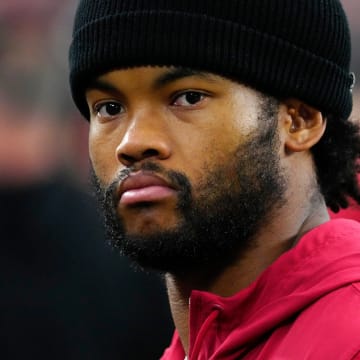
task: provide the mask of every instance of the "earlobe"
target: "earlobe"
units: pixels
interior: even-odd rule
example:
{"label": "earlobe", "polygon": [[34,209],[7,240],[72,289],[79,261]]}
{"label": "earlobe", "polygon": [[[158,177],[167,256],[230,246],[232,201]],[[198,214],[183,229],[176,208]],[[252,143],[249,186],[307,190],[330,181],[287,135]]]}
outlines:
{"label": "earlobe", "polygon": [[283,102],[284,118],[283,124],[285,133],[285,144],[286,152],[299,152],[308,150],[320,140],[326,129],[326,122],[321,113],[321,112],[298,100],[294,99],[290,99]]}

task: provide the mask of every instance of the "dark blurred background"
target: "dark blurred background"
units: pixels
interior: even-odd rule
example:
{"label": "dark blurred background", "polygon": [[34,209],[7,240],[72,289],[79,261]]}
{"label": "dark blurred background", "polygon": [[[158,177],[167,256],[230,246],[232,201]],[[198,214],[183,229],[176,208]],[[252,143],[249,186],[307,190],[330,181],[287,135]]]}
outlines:
{"label": "dark blurred background", "polygon": [[[134,272],[126,260],[113,252],[107,244],[87,183],[88,167],[87,133],[88,126],[75,109],[69,96],[68,83],[67,53],[70,41],[72,22],[77,1],[72,0],[2,0],[0,4],[0,359],[36,359],[42,357],[50,359],[102,360],[123,359],[157,359],[170,340],[173,327],[169,312],[166,293],[162,280],[155,275]],[[353,41],[353,69],[359,80],[354,92],[356,98],[353,119],[359,120],[360,74],[360,0],[342,0],[351,24]]]}

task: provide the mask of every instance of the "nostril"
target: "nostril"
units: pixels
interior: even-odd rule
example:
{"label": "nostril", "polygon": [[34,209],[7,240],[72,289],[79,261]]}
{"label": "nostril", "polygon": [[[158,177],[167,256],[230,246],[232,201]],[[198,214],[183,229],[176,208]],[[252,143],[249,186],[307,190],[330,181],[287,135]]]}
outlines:
{"label": "nostril", "polygon": [[147,150],[143,152],[143,157],[145,158],[158,156],[159,154],[159,153],[157,150],[153,149],[147,149]]}
{"label": "nostril", "polygon": [[158,157],[160,152],[155,149],[150,148],[138,154],[134,154],[130,155],[125,152],[119,154],[119,159],[123,164],[127,165],[127,166],[135,163],[136,162],[149,158],[154,157]]}
{"label": "nostril", "polygon": [[120,154],[120,159],[122,162],[128,164],[126,165],[133,164],[135,161],[136,163],[136,158],[132,156],[125,154]]}

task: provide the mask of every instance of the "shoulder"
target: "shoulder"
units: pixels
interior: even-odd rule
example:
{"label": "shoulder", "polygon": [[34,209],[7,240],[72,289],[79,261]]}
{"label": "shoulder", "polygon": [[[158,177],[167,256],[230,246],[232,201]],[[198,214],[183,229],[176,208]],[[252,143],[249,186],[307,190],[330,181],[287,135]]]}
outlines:
{"label": "shoulder", "polygon": [[333,359],[342,360],[360,359],[360,282],[355,282],[344,286],[324,296],[307,308],[298,314],[295,320],[289,325],[286,339],[284,344],[293,341],[292,352],[296,346],[300,352],[306,349],[307,354],[311,354],[307,359]]}
{"label": "shoulder", "polygon": [[[360,282],[352,282],[328,293],[315,302],[300,314],[297,320],[300,323],[304,322],[305,325],[315,333],[322,334],[330,334],[335,330],[337,339],[355,337],[359,340],[360,329]],[[353,332],[357,328],[359,332],[355,333]]]}

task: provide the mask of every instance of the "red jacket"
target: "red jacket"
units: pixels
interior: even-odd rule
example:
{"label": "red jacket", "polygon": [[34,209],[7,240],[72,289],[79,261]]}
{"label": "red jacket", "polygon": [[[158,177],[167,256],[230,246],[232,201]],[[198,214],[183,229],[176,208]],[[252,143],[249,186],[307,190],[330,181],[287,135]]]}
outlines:
{"label": "red jacket", "polygon": [[[303,237],[296,247],[285,253],[263,272],[258,279],[247,288],[227,299],[205,292],[193,291],[190,304],[190,353],[189,360],[212,360],[237,359],[254,360],[360,360],[360,223],[344,219],[330,221],[312,230]],[[185,354],[176,331],[170,347],[165,352],[161,360],[184,360]]]}

